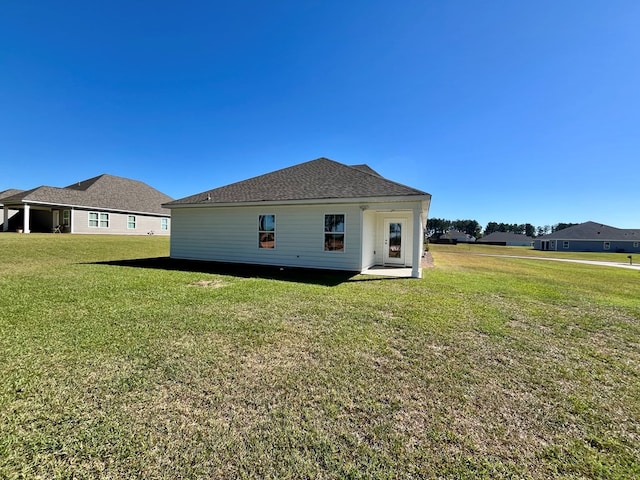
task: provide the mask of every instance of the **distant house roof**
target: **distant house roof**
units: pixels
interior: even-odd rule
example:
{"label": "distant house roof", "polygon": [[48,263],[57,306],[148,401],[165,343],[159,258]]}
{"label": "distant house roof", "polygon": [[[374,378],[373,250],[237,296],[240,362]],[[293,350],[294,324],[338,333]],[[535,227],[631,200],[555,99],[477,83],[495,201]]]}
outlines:
{"label": "distant house roof", "polygon": [[168,215],[170,211],[160,205],[172,200],[172,198],[142,182],[112,175],[103,174],[96,177],[81,181],[63,188],[44,186],[25,191],[19,191],[12,195],[2,198],[2,204],[38,203],[102,209],[146,213],[163,214]]}
{"label": "distant house roof", "polygon": [[494,232],[490,234],[485,236],[478,240],[478,243],[506,242],[519,242],[523,243],[526,242],[530,243],[534,240],[533,238],[523,234],[517,234],[509,232]]}
{"label": "distant house roof", "polygon": [[394,182],[383,177],[366,165],[348,166],[326,158],[319,158],[310,161],[238,182],[186,197],[166,204],[169,207],[183,205],[280,201],[365,198],[380,197],[419,196],[431,196],[425,192]]}
{"label": "distant house roof", "polygon": [[640,229],[621,229],[591,221],[572,226],[538,238],[545,240],[549,239],[558,240],[591,240],[598,239],[607,240],[640,241]]}
{"label": "distant house roof", "polygon": [[6,189],[8,190],[0,191],[0,204],[2,204],[2,200],[4,199],[23,192],[25,190],[13,189]]}
{"label": "distant house roof", "polygon": [[464,232],[456,230],[449,230],[447,233],[441,234],[439,238],[442,240],[446,240],[448,239],[452,240],[465,241],[471,241],[471,242],[475,241],[475,237]]}

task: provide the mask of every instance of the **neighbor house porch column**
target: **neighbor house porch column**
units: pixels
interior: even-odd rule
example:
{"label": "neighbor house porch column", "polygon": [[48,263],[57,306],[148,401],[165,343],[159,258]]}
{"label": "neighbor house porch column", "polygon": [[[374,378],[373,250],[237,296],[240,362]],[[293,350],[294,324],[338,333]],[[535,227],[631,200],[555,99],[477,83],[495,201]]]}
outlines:
{"label": "neighbor house porch column", "polygon": [[30,233],[30,205],[25,203],[24,208],[24,221],[23,232],[26,233]]}
{"label": "neighbor house porch column", "polygon": [[422,278],[422,273],[421,262],[423,246],[423,240],[422,211],[419,209],[414,209],[413,214],[413,241],[412,264],[412,278]]}
{"label": "neighbor house porch column", "polygon": [[7,206],[3,206],[3,210],[4,214],[3,219],[3,231],[6,232],[8,231],[9,225],[9,210]]}

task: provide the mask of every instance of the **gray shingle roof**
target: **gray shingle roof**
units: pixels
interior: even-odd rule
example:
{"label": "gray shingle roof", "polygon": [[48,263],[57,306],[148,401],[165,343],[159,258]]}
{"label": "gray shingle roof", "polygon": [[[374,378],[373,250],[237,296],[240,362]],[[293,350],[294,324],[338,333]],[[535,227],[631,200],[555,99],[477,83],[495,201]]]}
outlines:
{"label": "gray shingle roof", "polygon": [[167,206],[202,204],[305,200],[411,196],[424,196],[430,194],[392,181],[382,177],[366,165],[348,166],[326,158],[319,158],[307,162],[190,196],[171,202]]}
{"label": "gray shingle roof", "polygon": [[11,203],[16,204],[34,202],[56,205],[67,205],[100,209],[169,215],[170,211],[160,205],[173,199],[142,182],[112,175],[104,174],[63,188],[44,186],[12,195],[3,199],[3,203],[7,204]]}
{"label": "gray shingle roof", "polygon": [[0,204],[2,204],[2,200],[4,199],[23,192],[25,190],[15,189],[6,189],[8,190],[0,191]]}
{"label": "gray shingle roof", "polygon": [[613,240],[640,241],[640,229],[621,229],[595,222],[589,221],[581,224],[572,226],[538,238],[547,240],[549,239],[562,240]]}
{"label": "gray shingle roof", "polygon": [[478,240],[479,243],[486,242],[532,242],[534,239],[530,237],[523,234],[518,234],[510,232],[494,232]]}

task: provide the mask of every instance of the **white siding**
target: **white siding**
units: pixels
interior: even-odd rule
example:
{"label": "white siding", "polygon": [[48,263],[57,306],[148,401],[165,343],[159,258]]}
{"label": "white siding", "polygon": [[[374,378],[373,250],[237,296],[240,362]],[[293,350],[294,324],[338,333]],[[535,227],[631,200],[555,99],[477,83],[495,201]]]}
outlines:
{"label": "white siding", "polygon": [[[136,221],[136,229],[128,229],[128,216],[131,214],[123,213],[106,212],[97,210],[82,210],[74,209],[71,214],[71,218],[73,233],[90,234],[107,234],[130,235],[146,235],[152,232],[156,235],[169,235],[171,228],[171,218],[168,219],[168,230],[165,231],[161,230],[161,218],[168,218],[164,217],[146,215],[134,214]],[[109,213],[109,228],[95,227],[89,227],[89,212]],[[60,219],[62,222],[62,211]]]}
{"label": "white siding", "polygon": [[[299,267],[305,267],[360,271],[362,259],[361,248],[361,210],[358,204],[333,204],[306,206],[270,206],[178,208],[172,209],[171,257],[175,258]],[[345,214],[345,252],[324,252],[324,214]],[[258,218],[259,214],[276,214],[276,249],[258,249]]]}

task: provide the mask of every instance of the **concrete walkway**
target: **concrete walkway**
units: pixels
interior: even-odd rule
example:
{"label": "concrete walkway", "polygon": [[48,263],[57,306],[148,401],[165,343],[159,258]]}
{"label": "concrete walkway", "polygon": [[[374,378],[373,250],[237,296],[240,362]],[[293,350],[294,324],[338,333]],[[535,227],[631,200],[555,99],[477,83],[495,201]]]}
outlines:
{"label": "concrete walkway", "polygon": [[527,259],[540,260],[555,261],[577,263],[604,266],[623,268],[635,270],[640,270],[640,264],[638,263],[632,265],[628,263],[588,260],[570,259],[566,259],[547,257],[523,256],[491,254],[475,254],[480,256],[501,257]]}

